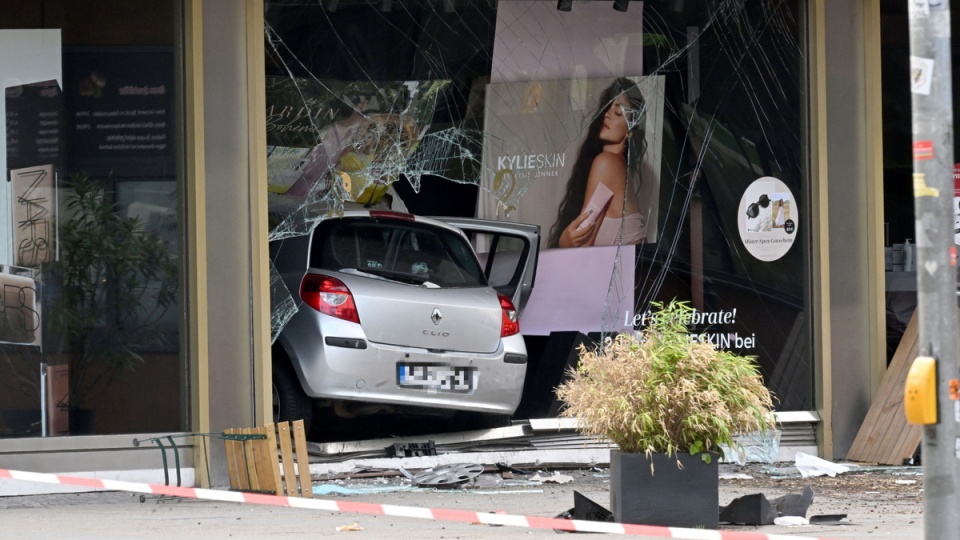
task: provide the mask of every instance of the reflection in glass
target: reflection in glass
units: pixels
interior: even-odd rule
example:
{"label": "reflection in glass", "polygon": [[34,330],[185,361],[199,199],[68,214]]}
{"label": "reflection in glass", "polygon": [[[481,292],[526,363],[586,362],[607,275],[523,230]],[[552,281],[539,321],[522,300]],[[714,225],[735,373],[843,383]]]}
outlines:
{"label": "reflection in glass", "polygon": [[0,13],[0,79],[5,85],[0,110],[7,145],[0,149],[0,169],[9,181],[0,184],[0,386],[0,437],[148,432],[184,429],[184,357],[180,354],[179,263],[180,248],[179,199],[174,133],[179,120],[175,106],[175,1],[113,0],[84,4],[62,3],[52,10],[48,0],[25,0]]}

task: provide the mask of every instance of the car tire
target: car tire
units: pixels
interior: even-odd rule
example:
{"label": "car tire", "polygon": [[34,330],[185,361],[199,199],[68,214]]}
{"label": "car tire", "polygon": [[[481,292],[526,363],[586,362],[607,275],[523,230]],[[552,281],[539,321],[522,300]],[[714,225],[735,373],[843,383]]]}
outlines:
{"label": "car tire", "polygon": [[303,419],[305,432],[310,434],[313,412],[313,402],[303,391],[300,382],[286,358],[275,358],[272,365],[273,388],[273,416],[275,422],[291,421]]}

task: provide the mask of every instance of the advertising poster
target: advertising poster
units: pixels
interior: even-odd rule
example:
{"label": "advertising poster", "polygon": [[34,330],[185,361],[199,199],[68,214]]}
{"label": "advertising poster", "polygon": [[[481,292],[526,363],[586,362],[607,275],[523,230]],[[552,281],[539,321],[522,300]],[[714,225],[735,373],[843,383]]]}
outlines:
{"label": "advertising poster", "polygon": [[117,174],[122,170],[124,176],[173,176],[174,134],[173,107],[174,103],[173,52],[168,49],[117,48],[73,49],[64,53],[65,94],[67,98],[70,170],[83,170],[90,174]]}
{"label": "advertising poster", "polygon": [[4,87],[6,119],[6,160],[8,169],[18,169],[44,163],[52,164],[57,170],[63,170],[64,142],[64,118],[62,94],[59,84],[55,79],[33,83]]}
{"label": "advertising poster", "polygon": [[0,326],[0,343],[5,343],[21,345],[40,345],[41,319],[37,274],[34,269],[11,266],[4,266],[0,271]]}
{"label": "advertising poster", "polygon": [[[553,3],[530,0],[520,0],[498,3],[491,78],[486,97],[483,173],[477,211],[478,216],[539,224],[543,233],[536,285],[521,320],[526,335],[546,335],[553,331],[621,331],[630,327],[623,314],[634,309],[634,244],[656,242],[659,187],[661,128],[663,100],[662,77],[630,77],[646,100],[643,107],[629,106],[629,121],[634,128],[643,126],[646,147],[643,160],[631,160],[631,189],[613,189],[597,180],[582,189],[567,189],[577,156],[589,134],[591,121],[602,118],[601,94],[622,76],[643,74],[643,2],[632,1],[627,12],[618,12],[604,2],[574,1],[570,12],[560,12]],[[566,213],[582,214],[576,207],[581,196],[585,204],[596,197],[588,222],[598,218],[602,209],[629,201],[628,216],[618,224],[608,223],[603,236],[581,234],[575,242],[581,249],[559,248],[559,239],[551,240],[551,230],[570,218],[559,216],[567,192]]]}
{"label": "advertising poster", "polygon": [[753,182],[745,191],[739,204],[738,222],[741,239],[748,252],[759,260],[768,262],[780,259],[790,250],[796,239],[797,224],[799,219],[796,201],[792,193],[783,181],[772,177],[761,177]]}
{"label": "advertising poster", "polygon": [[362,203],[375,203],[385,194],[389,185],[398,179],[411,155],[430,126],[438,96],[450,81],[349,82],[283,77],[268,77],[266,94],[269,192],[301,197],[313,192],[315,199],[327,185],[327,174],[331,172],[342,185],[345,199]]}
{"label": "advertising poster", "polygon": [[52,165],[40,165],[10,171],[10,181],[13,197],[15,265],[30,268],[39,268],[42,263],[54,261],[56,257],[57,208],[54,169]]}
{"label": "advertising poster", "polygon": [[[35,108],[31,114],[30,108],[17,106],[16,110],[7,110],[7,103],[35,97],[39,99],[44,90],[54,83],[62,89],[61,66],[61,43],[60,30],[0,30],[0,85],[5,93],[0,103],[0,116],[4,121],[4,129],[0,130],[0,170],[5,180],[9,180],[9,170],[22,167],[54,163],[46,157],[40,161],[26,161],[41,147],[48,150],[53,146],[44,141],[39,144],[21,137],[25,130],[35,129],[40,130],[40,110]],[[14,263],[13,231],[14,227],[10,182],[0,183],[0,264],[9,265]],[[42,130],[57,129],[50,125],[44,125]],[[13,165],[8,160],[8,152],[13,154]],[[45,135],[34,138],[51,139]],[[59,103],[55,109],[60,110]]]}
{"label": "advertising poster", "polygon": [[[487,85],[482,183],[477,212],[478,217],[541,225],[541,252],[537,286],[524,315],[525,332],[537,327],[544,330],[620,331],[625,325],[622,314],[633,309],[634,250],[628,246],[657,242],[664,91],[662,76],[596,79],[522,82]],[[555,313],[569,311],[570,304],[583,307],[558,319]],[[553,322],[541,322],[541,314]]]}
{"label": "advertising poster", "polygon": [[631,1],[626,12],[615,11],[608,2],[574,1],[570,12],[558,11],[555,3],[534,0],[498,2],[493,64],[491,83],[561,79],[591,79],[643,73],[643,30],[642,25],[644,2]]}
{"label": "advertising poster", "polygon": [[8,170],[8,186],[11,199],[12,265],[37,269],[42,263],[53,261],[56,256],[56,176],[64,167],[65,117],[61,90],[56,79],[34,83],[5,87],[6,129],[6,159]]}
{"label": "advertising poster", "polygon": [[[625,78],[492,84],[487,87],[482,191],[478,206],[478,217],[539,224],[544,232],[541,248],[550,248],[649,243],[656,242],[659,192],[663,112],[663,77]],[[562,232],[581,216],[585,217],[576,226],[582,232],[571,240],[562,238]],[[582,233],[591,223],[595,233],[587,238]]]}

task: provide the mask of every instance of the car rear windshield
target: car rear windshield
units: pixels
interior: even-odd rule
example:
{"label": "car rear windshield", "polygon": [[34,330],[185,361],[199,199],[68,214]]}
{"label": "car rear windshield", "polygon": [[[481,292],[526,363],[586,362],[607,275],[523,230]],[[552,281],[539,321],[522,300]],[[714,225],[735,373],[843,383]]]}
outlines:
{"label": "car rear windshield", "polygon": [[319,224],[314,234],[311,266],[320,269],[363,273],[385,279],[417,285],[444,287],[468,287],[485,286],[486,282],[473,250],[463,236],[446,229],[406,220],[383,218],[342,218],[325,220]]}

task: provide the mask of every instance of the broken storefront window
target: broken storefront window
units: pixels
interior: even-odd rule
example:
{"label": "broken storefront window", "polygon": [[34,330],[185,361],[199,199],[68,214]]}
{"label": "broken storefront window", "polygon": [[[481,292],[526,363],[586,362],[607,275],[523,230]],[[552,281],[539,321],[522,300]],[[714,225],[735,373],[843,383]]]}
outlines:
{"label": "broken storefront window", "polygon": [[[694,330],[717,345],[756,357],[782,411],[812,409],[812,376],[806,147],[804,3],[797,1],[632,1],[625,12],[614,10],[611,1],[574,1],[570,12],[559,11],[555,2],[531,0],[412,0],[303,2],[275,0],[266,3],[268,158],[272,240],[294,235],[350,205],[376,206],[426,215],[478,217],[539,224],[543,233],[536,285],[520,324],[530,344],[555,332],[574,331],[595,336],[641,328],[654,300],[688,299],[698,312]],[[288,291],[274,295],[273,336],[297,308]],[[626,159],[619,164],[595,159],[618,145]]]}

